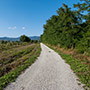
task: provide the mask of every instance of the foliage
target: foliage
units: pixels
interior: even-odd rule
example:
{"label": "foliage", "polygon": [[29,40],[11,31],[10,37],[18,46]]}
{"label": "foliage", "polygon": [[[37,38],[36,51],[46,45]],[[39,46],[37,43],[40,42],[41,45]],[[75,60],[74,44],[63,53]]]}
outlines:
{"label": "foliage", "polygon": [[23,42],[30,42],[32,40],[30,38],[24,35],[23,34],[20,38],[20,41]]}
{"label": "foliage", "polygon": [[[63,4],[63,7],[59,8],[57,11],[57,15],[53,15],[49,20],[47,20],[46,24],[44,26],[44,32],[41,36],[41,38],[40,38],[42,42],[47,43],[53,45],[58,45],[59,43],[60,47],[69,48],[75,49],[74,48],[78,49],[78,51],[82,53],[87,52],[87,53],[89,52],[88,49],[90,50],[89,47],[90,49],[90,17],[89,19],[90,15],[90,0],[81,0],[81,3],[79,3],[73,6],[77,8],[78,9],[74,11],[74,10],[72,11],[67,5]],[[85,16],[84,12],[87,12]]]}
{"label": "foliage", "polygon": [[[65,48],[68,49],[72,49],[72,50],[74,49],[78,51],[80,53],[84,55],[86,55],[90,56],[90,0],[80,0],[80,3],[76,4],[74,4],[74,8],[75,6],[76,10],[70,10],[72,9],[67,6],[68,5],[63,4],[63,6],[57,10],[57,15],[53,15],[50,19],[47,20],[45,25],[43,26],[44,28],[44,33],[41,35],[40,40],[41,41],[44,43]],[[90,61],[84,60],[79,60],[74,58],[70,55],[67,55],[59,51],[57,51],[66,61],[67,63],[71,65],[71,67],[79,77],[81,81],[85,84],[90,88],[90,64],[88,62]]]}

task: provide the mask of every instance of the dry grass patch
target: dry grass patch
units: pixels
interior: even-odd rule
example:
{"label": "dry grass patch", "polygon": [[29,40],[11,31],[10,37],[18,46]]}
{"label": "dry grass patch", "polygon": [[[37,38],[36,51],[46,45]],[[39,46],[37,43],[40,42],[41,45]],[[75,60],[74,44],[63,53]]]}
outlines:
{"label": "dry grass patch", "polygon": [[[22,48],[24,49],[17,52],[14,52],[14,54],[12,53],[11,57],[13,54],[15,57],[11,63],[11,61],[7,63],[5,61],[7,60],[3,61],[4,64],[4,62],[6,63],[1,66],[0,67],[0,90],[1,90],[9,83],[15,80],[18,75],[29,66],[33,63],[34,63],[34,62],[36,59],[40,54],[41,48],[40,49],[40,45],[38,42],[37,44],[33,44],[26,47],[27,48]],[[17,57],[18,56],[20,57]]]}

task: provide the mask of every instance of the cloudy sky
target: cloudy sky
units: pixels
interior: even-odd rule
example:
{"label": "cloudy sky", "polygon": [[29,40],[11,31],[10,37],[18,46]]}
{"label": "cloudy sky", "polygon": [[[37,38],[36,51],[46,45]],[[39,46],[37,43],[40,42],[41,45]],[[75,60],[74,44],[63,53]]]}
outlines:
{"label": "cloudy sky", "polygon": [[62,6],[62,3],[68,4],[70,8],[71,7],[73,6],[73,3],[76,3],[80,0],[0,0],[0,37],[19,37],[19,36],[24,34],[28,36],[40,36],[43,32],[43,24],[45,24],[46,20],[52,16],[52,15],[56,14],[56,10]]}

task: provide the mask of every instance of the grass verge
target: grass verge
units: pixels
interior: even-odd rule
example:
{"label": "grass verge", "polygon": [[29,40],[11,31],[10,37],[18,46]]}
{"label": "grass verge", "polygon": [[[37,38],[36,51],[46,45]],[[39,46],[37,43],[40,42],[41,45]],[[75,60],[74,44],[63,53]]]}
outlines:
{"label": "grass verge", "polygon": [[15,80],[18,76],[19,75],[20,75],[22,71],[23,71],[27,68],[33,63],[34,63],[34,62],[39,55],[40,55],[40,51],[41,51],[40,45],[38,45],[38,47],[34,54],[32,56],[31,55],[29,59],[25,60],[23,64],[21,65],[20,65],[10,72],[8,72],[8,73],[1,77],[0,78],[0,90],[3,90],[4,86],[5,87],[10,83],[14,81],[15,81]]}
{"label": "grass verge", "polygon": [[[67,54],[66,54],[56,48],[54,48],[55,46],[54,47],[50,45],[47,45],[54,50],[60,55],[61,55],[61,56],[66,62],[67,63],[71,66],[71,68],[76,74],[79,78],[81,83],[85,84],[84,88],[87,90],[88,90],[89,89],[90,90],[90,66],[89,64],[85,64],[87,63],[87,59],[85,63],[85,61],[86,60],[77,59],[72,56],[73,55]],[[87,88],[88,86],[88,89]]]}

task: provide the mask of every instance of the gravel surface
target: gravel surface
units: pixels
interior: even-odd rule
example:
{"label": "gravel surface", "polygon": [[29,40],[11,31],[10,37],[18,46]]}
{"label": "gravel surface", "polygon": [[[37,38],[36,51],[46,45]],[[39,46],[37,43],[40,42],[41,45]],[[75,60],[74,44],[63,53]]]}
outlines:
{"label": "gravel surface", "polygon": [[16,79],[16,81],[7,86],[4,90],[85,90],[82,88],[82,84],[80,85],[77,84],[80,83],[76,80],[78,79],[71,69],[69,68],[71,67],[67,64],[65,62],[57,53],[43,44],[41,43],[42,52],[41,53],[40,58],[39,56],[35,63],[31,66],[23,73]]}

